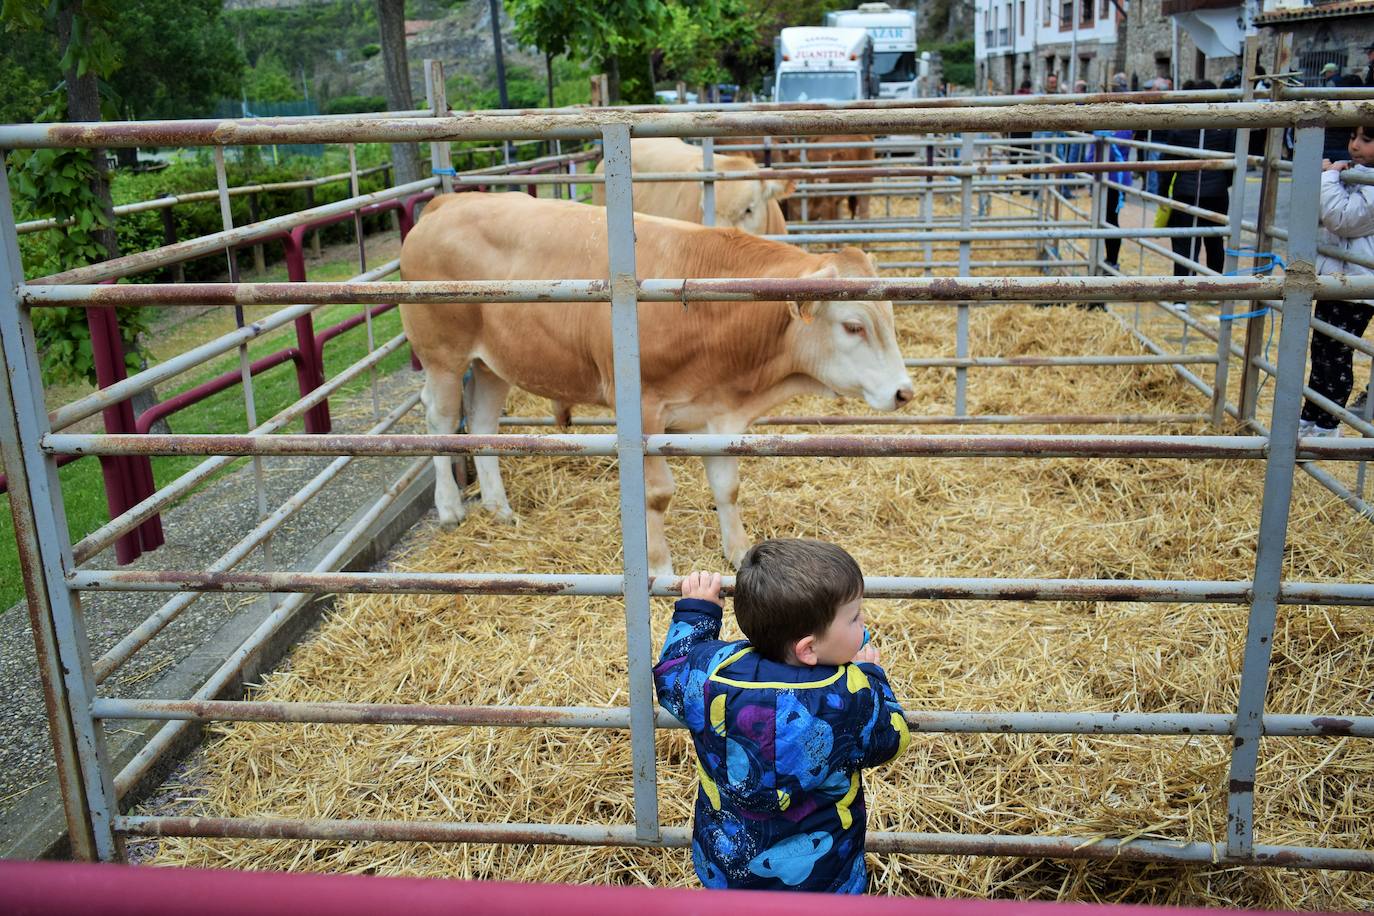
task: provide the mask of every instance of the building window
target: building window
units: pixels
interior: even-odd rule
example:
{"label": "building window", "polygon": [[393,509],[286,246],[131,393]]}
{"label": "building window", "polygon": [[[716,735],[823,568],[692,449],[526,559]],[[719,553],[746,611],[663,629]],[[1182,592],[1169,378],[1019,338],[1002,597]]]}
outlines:
{"label": "building window", "polygon": [[1062,0],[1061,4],[1059,28],[1062,31],[1067,31],[1071,29],[1073,25],[1074,9],[1074,0]]}
{"label": "building window", "polygon": [[1019,0],[1018,17],[1018,34],[1024,37],[1026,30],[1026,0]]}
{"label": "building window", "polygon": [[1056,0],[1038,0],[1042,5],[1042,25],[1047,27],[1051,25],[1051,11]]}
{"label": "building window", "polygon": [[1108,18],[1109,4],[1109,0],[1100,0],[1099,14],[1099,18],[1104,20]]}

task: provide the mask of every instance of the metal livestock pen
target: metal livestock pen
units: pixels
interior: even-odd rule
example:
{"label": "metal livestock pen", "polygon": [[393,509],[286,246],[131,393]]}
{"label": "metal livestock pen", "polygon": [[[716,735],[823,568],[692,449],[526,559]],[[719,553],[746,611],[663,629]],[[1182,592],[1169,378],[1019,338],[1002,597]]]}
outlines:
{"label": "metal livestock pen", "polygon": [[[1313,299],[1374,297],[1374,280],[1316,275],[1316,196],[1294,196],[1282,276],[1149,276],[971,277],[970,199],[976,175],[1090,174],[1098,201],[1102,164],[1042,162],[973,165],[974,135],[1031,121],[1042,130],[1219,126],[1296,130],[1295,181],[1316,181],[1324,126],[1374,121],[1374,101],[1240,101],[1235,93],[962,99],[836,106],[756,106],[451,114],[439,97],[433,115],[0,127],[0,148],[204,145],[429,141],[442,185],[492,182],[450,174],[446,141],[531,139],[603,142],[611,273],[605,280],[375,283],[394,263],[342,283],[100,284],[130,264],[94,265],[33,283],[24,279],[7,185],[0,181],[0,330],[6,367],[1,438],[74,851],[83,858],[118,860],[124,836],[140,835],[660,846],[688,846],[689,831],[659,823],[654,729],[680,727],[652,703],[649,596],[672,594],[676,583],[649,579],[642,458],[657,455],[1238,458],[1264,462],[1264,496],[1254,577],[1236,581],[870,577],[867,596],[1031,600],[1203,601],[1249,607],[1239,704],[1234,712],[1177,714],[1086,712],[913,713],[913,731],[1232,736],[1226,839],[1217,843],[949,833],[869,833],[871,850],[1374,870],[1374,850],[1261,845],[1254,840],[1255,775],[1261,736],[1374,736],[1374,717],[1266,714],[1264,706],[1276,612],[1280,604],[1374,606],[1371,584],[1283,582],[1281,561],[1298,461],[1356,462],[1374,457],[1371,440],[1298,440],[1297,419]],[[967,370],[1002,363],[968,356],[967,313],[970,303],[1217,300],[1226,315],[1236,303],[1281,302],[1282,320],[1271,426],[1252,435],[650,435],[641,429],[636,308],[640,301],[768,300],[799,297],[949,303],[960,311],[957,387],[954,422],[963,420]],[[30,320],[31,310],[62,305],[141,306],[280,304],[286,309],[223,340],[219,353],[326,303],[609,301],[615,342],[615,435],[400,435],[387,431],[416,401],[406,400],[366,434],[272,435],[286,420],[280,416],[242,435],[89,435],[69,431],[70,424],[163,378],[156,368],[48,414]],[[610,455],[618,458],[624,562],[622,575],[516,575],[460,573],[341,573],[327,559],[311,572],[237,573],[228,560],[206,571],[96,569],[88,561],[152,510],[147,500],[78,545],[70,544],[55,470],[60,455],[202,455],[206,475],[238,456],[414,456],[418,459],[378,502],[379,511],[440,455]],[[210,720],[629,729],[634,763],[634,824],[602,825],[142,817],[121,813],[120,798],[167,748],[184,722]],[[892,177],[955,177],[964,206],[960,231],[799,233],[793,241],[959,242],[958,276],[856,280],[636,280],[629,138],[917,133],[963,132],[959,166],[885,166]],[[596,595],[624,598],[628,644],[628,707],[490,707],[256,702],[214,699],[239,665],[313,595],[352,592]],[[79,597],[92,590],[178,592],[162,615],[208,591],[284,594],[260,626],[192,697],[124,699],[97,691],[113,662],[90,659]],[[118,773],[105,753],[104,722],[116,719],[168,720],[159,737]],[[1149,233],[1093,228],[1033,230],[1012,226],[1015,237],[1099,239]],[[181,244],[205,253],[277,230],[263,224]],[[1212,420],[1224,412],[1229,323],[1220,324]],[[264,522],[234,549],[240,554],[263,542],[292,506],[263,507]],[[396,337],[344,374],[356,377],[404,342]],[[345,376],[294,404],[288,416],[298,416]],[[511,179],[522,184],[592,181],[580,176]],[[1156,360],[1184,373],[1188,357],[1160,353]],[[384,193],[400,197],[435,186],[430,179]],[[1096,245],[1087,258],[1066,261],[1068,267],[1096,265]],[[1240,146],[1231,168],[1245,169]]]}

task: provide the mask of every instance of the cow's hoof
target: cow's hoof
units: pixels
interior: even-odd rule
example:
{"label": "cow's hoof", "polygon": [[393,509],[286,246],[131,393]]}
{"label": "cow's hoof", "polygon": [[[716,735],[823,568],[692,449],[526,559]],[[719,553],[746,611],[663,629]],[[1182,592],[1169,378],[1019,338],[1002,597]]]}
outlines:
{"label": "cow's hoof", "polygon": [[488,505],[484,504],[482,507],[484,512],[490,514],[493,520],[501,523],[514,525],[518,522],[518,518],[512,509],[507,505]]}
{"label": "cow's hoof", "polygon": [[725,558],[732,568],[738,570],[748,552],[748,547],[733,550],[727,549],[723,551]]}
{"label": "cow's hoof", "polygon": [[444,529],[454,529],[463,523],[463,519],[467,517],[467,512],[459,512],[445,511],[441,508],[438,514],[438,525]]}

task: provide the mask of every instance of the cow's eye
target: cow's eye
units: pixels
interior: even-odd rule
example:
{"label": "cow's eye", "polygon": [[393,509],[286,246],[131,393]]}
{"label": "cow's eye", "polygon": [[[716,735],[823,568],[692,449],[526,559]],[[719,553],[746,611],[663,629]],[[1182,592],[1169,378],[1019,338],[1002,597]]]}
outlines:
{"label": "cow's eye", "polygon": [[846,332],[853,335],[861,335],[865,333],[864,325],[860,322],[854,321],[846,321],[843,326]]}

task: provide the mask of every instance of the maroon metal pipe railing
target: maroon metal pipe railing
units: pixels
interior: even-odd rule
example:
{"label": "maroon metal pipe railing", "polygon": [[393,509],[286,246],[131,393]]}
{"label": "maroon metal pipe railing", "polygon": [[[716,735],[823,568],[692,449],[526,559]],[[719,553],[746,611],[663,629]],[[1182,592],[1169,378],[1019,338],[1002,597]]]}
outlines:
{"label": "maroon metal pipe railing", "polygon": [[[865,916],[1143,916],[1206,916],[1214,910],[1104,904],[855,896],[840,902],[834,895],[767,891],[737,891],[627,886],[571,885],[345,875],[164,868],[85,863],[0,861],[0,909],[17,916],[179,916],[192,910],[200,916],[293,916],[315,912],[339,916],[371,916],[378,913],[403,912],[410,916],[559,914],[563,916],[695,916],[702,913],[748,912],[752,916],[827,916],[839,909]],[[1253,911],[1232,911],[1238,916],[1259,916]]]}

